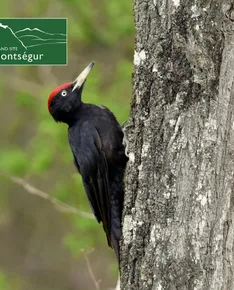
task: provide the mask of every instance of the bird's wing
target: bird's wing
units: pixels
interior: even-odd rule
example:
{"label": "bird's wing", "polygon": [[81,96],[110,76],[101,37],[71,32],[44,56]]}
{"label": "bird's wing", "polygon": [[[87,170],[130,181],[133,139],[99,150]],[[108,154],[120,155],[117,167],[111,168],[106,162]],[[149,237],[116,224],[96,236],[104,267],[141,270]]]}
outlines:
{"label": "bird's wing", "polygon": [[72,134],[69,139],[72,150],[74,156],[75,162],[82,177],[85,190],[94,213],[98,222],[102,222],[104,230],[106,234],[108,243],[111,247],[110,231],[111,227],[110,214],[110,196],[108,178],[108,165],[101,138],[97,129],[85,122],[79,127],[79,146],[75,146],[74,138],[78,135],[76,134]]}

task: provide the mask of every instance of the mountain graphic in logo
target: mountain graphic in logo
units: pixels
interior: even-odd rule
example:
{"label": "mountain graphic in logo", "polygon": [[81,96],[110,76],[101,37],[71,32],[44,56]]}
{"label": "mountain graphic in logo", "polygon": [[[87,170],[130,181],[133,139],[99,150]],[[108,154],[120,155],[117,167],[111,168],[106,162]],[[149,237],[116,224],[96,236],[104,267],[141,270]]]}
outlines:
{"label": "mountain graphic in logo", "polygon": [[1,46],[4,47],[4,46],[6,47],[10,46],[11,47],[18,47],[20,51],[25,50],[27,50],[27,48],[24,44],[15,34],[11,28],[6,25],[3,25],[1,22],[0,25],[0,32]]}
{"label": "mountain graphic in logo", "polygon": [[67,65],[67,18],[3,18],[0,21],[0,65]]}
{"label": "mountain graphic in logo", "polygon": [[[14,46],[14,44],[21,45],[24,49],[28,49],[30,47],[49,44],[60,44],[58,43],[66,44],[66,35],[62,33],[49,33],[36,28],[30,29],[32,28],[27,28],[13,32],[13,30],[8,26],[1,23],[0,24],[0,39],[9,39],[9,36],[5,37],[6,35],[3,34],[12,34],[12,39],[11,44],[7,43],[8,47],[10,45]],[[1,29],[2,27],[3,31]],[[1,44],[2,46],[2,41]]]}

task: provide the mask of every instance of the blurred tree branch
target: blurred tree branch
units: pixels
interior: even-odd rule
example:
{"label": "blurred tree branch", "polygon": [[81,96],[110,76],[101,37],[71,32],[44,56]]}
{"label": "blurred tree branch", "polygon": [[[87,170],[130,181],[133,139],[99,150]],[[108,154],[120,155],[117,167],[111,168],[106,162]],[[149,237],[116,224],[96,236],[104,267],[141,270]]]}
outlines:
{"label": "blurred tree branch", "polygon": [[[8,74],[0,74],[1,80],[4,84],[4,85],[8,86],[16,91],[25,92],[39,99],[39,92],[46,88],[44,86],[28,80],[26,80],[17,76],[12,75]],[[13,86],[10,84],[14,84]]]}
{"label": "blurred tree branch", "polygon": [[[17,76],[9,74],[1,74],[3,73],[0,74],[1,80],[4,84],[4,85],[8,86],[12,89],[16,90],[17,91],[25,92],[37,98],[39,98],[39,92],[46,88],[44,86],[28,80],[26,80]],[[14,84],[13,86],[11,85]]]}
{"label": "blurred tree branch", "polygon": [[120,276],[119,274],[116,286],[117,287],[113,290],[121,290],[120,285]]}
{"label": "blurred tree branch", "polygon": [[[92,281],[95,287],[95,290],[99,290],[101,289],[100,287],[101,279],[97,280],[97,277],[95,275],[90,262],[89,255],[92,253],[93,249],[89,249],[91,250],[85,251],[83,250],[84,259],[85,259],[88,271]],[[115,288],[111,288],[110,290],[120,290],[120,277],[119,275]]]}
{"label": "blurred tree branch", "polygon": [[58,84],[57,80],[55,76],[52,72],[53,67],[43,66],[42,67],[38,67],[38,74],[40,78],[42,83],[46,86],[56,87]]}
{"label": "blurred tree branch", "polygon": [[95,219],[93,215],[93,214],[87,212],[81,211],[61,201],[56,198],[51,196],[47,193],[35,187],[24,179],[19,177],[9,175],[4,173],[0,173],[1,176],[5,177],[10,180],[14,183],[19,185],[23,187],[27,192],[31,194],[36,195],[44,199],[48,200],[54,205],[57,210],[64,213],[68,213],[75,214],[82,217],[90,219]]}
{"label": "blurred tree branch", "polygon": [[96,290],[100,290],[100,284],[101,280],[97,280],[97,278],[96,278],[91,265],[89,259],[88,255],[92,253],[91,252],[94,250],[92,249],[90,250],[88,251],[90,252],[85,252],[84,250],[83,254],[85,259],[89,274],[91,278],[91,280],[92,280]]}

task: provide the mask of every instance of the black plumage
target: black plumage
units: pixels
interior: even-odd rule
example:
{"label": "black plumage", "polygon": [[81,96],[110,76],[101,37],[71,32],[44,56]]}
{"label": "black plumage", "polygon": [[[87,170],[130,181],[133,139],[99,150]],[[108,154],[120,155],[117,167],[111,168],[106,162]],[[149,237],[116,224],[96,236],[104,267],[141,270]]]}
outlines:
{"label": "black plumage", "polygon": [[98,222],[102,222],[103,227],[106,234],[108,245],[114,248],[117,257],[119,260],[119,241],[121,234],[121,221],[124,193],[124,171],[128,159],[125,153],[125,149],[123,145],[123,132],[113,113],[107,107],[83,103],[81,99],[81,95],[86,78],[94,63],[91,63],[79,76],[73,83],[67,83],[54,90],[50,95],[48,102],[49,111],[56,121],[64,122],[68,124],[68,134],[70,146],[74,157],[74,162],[78,171],[82,177],[84,187],[91,207]]}

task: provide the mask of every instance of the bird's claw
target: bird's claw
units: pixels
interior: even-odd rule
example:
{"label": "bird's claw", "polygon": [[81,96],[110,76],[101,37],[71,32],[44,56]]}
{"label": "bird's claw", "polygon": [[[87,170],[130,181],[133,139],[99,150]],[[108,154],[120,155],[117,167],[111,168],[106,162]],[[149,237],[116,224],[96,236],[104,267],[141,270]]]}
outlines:
{"label": "bird's claw", "polygon": [[128,158],[129,157],[128,150],[128,142],[126,134],[126,128],[130,125],[126,125],[125,127],[125,125],[127,121],[128,120],[124,121],[121,125],[122,130],[124,135],[123,140],[123,142],[122,143],[125,148],[125,154]]}
{"label": "bird's claw", "polygon": [[121,125],[121,128],[124,129],[125,129],[125,125],[127,121],[126,119]]}

